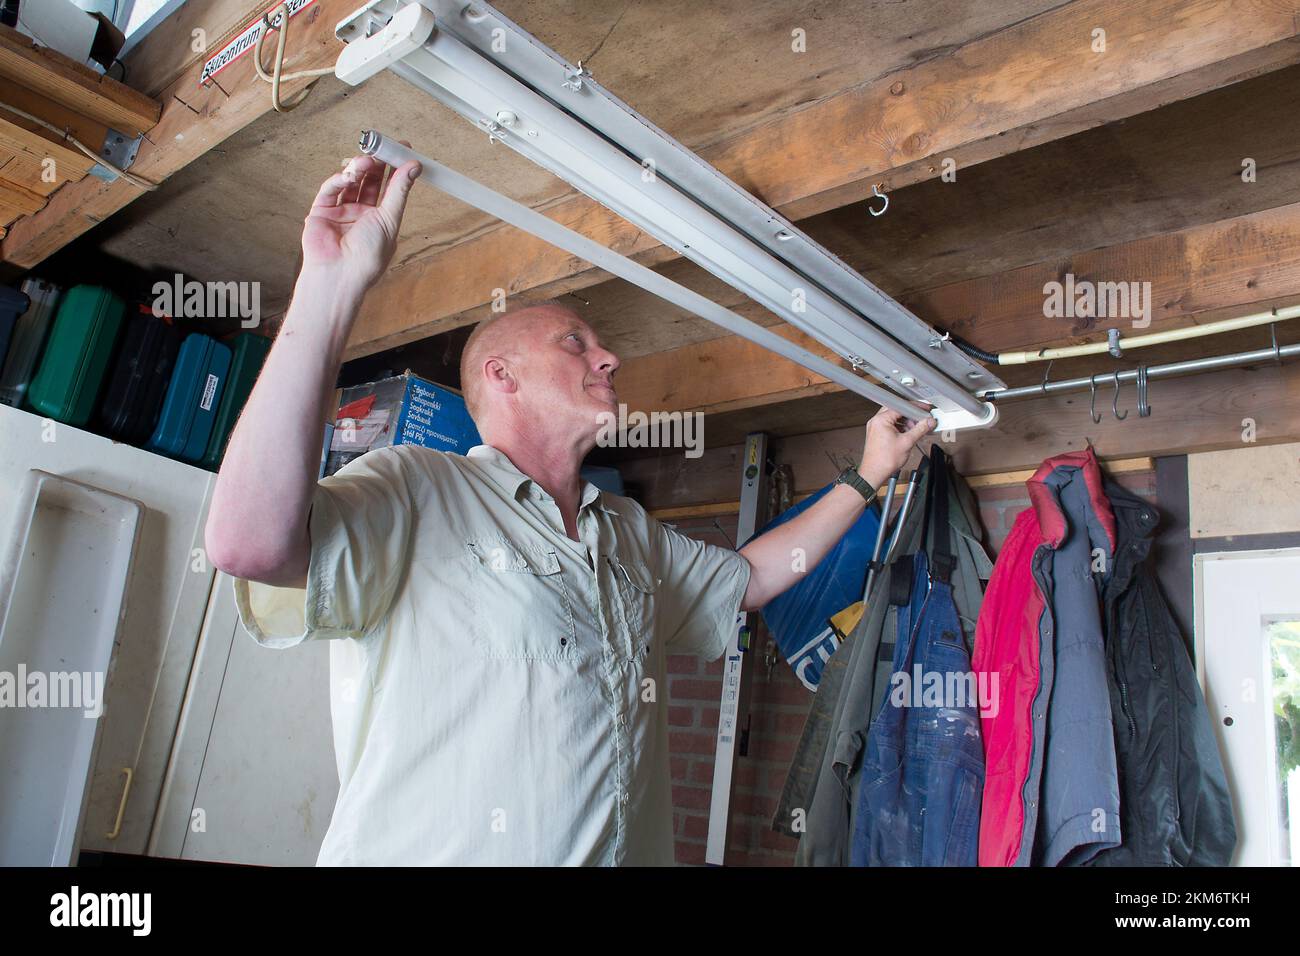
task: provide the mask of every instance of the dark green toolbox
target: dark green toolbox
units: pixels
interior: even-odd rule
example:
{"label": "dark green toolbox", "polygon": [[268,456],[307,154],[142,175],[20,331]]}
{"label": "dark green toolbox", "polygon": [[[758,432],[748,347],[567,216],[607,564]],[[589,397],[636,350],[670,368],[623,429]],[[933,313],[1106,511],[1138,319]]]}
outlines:
{"label": "dark green toolbox", "polygon": [[218,469],[231,433],[264,363],[272,342],[270,338],[245,331],[237,335],[232,343],[233,356],[224,394],[213,425],[212,432],[206,451],[200,465],[210,470]]}
{"label": "dark green toolbox", "polygon": [[50,418],[78,427],[86,426],[97,406],[98,395],[104,380],[125,315],[125,302],[105,287],[78,285],[68,290],[59,306],[39,368],[28,390],[27,401],[33,410]]}

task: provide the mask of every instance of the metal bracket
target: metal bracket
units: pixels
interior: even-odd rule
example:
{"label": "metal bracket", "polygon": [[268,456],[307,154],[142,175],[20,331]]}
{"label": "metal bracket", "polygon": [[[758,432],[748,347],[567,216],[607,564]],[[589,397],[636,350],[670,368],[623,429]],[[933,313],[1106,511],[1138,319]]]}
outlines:
{"label": "metal bracket", "polygon": [[[143,138],[143,134],[132,137],[128,134],[109,128],[99,154],[120,169],[127,170],[134,162]],[[107,181],[112,181],[118,179],[118,174],[104,165],[97,164],[90,169],[91,174]]]}

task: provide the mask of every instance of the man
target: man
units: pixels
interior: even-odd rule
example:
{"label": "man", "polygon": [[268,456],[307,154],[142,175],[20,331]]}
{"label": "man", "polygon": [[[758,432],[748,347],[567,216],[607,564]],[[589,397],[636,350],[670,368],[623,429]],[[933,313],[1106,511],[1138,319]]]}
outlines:
{"label": "man", "polygon": [[[213,564],[234,576],[240,619],[259,644],[286,648],[307,639],[331,639],[331,706],[341,790],[318,864],[672,864],[665,658],[671,652],[718,658],[734,632],[737,610],[759,608],[799,579],[795,567],[813,567],[862,513],[872,493],[851,473],[813,508],[736,552],[694,541],[651,519],[635,501],[599,491],[579,478],[580,463],[597,442],[602,414],[617,409],[614,377],[620,362],[573,311],[554,304],[518,310],[479,325],[463,351],[462,388],[484,442],[462,457],[409,446],[377,449],[317,483],[320,426],[360,302],[390,260],[417,163],[406,163],[383,182],[384,165],[361,156],[323,184],[304,225],[302,268],[285,322],[230,441],[213,496],[205,538]],[[869,422],[860,475],[873,489],[900,467],[933,420],[905,427],[900,415],[883,411]]]}

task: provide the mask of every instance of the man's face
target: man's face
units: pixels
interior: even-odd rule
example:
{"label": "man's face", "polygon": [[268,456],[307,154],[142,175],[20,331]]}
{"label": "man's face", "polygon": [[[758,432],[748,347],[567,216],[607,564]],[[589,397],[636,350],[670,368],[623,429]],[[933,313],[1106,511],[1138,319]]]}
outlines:
{"label": "man's face", "polygon": [[601,345],[594,331],[574,313],[566,309],[542,306],[531,316],[526,337],[527,341],[518,370],[521,390],[520,395],[539,418],[595,434],[599,432],[602,413],[617,412],[618,402],[612,379],[620,363],[616,356]]}

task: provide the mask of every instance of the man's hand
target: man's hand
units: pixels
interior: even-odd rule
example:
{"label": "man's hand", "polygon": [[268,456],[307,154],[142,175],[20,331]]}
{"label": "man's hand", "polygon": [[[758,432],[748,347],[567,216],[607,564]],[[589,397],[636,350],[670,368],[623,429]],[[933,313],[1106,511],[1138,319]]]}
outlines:
{"label": "man's hand", "polygon": [[391,260],[406,203],[413,181],[420,171],[420,164],[414,161],[404,164],[383,182],[387,165],[370,156],[356,156],[349,161],[344,169],[323,183],[306,218],[302,238],[303,272],[326,271],[335,278],[363,291],[371,286],[383,273]]}
{"label": "man's hand", "polygon": [[865,444],[859,472],[872,486],[878,488],[904,466],[918,442],[933,431],[938,421],[930,416],[909,425],[910,420],[898,412],[882,407],[867,423]]}

